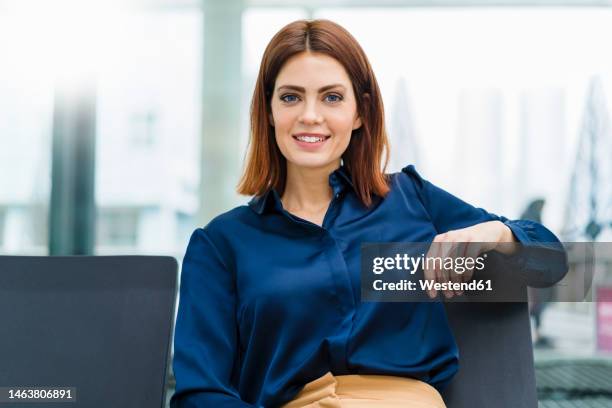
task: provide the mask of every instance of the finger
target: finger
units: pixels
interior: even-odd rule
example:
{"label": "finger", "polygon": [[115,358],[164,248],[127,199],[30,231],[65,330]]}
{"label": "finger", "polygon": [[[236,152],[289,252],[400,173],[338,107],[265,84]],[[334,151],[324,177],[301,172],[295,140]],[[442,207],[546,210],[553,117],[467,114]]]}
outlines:
{"label": "finger", "polygon": [[[462,281],[462,274],[465,272],[463,264],[464,260],[463,251],[464,253],[464,244],[460,242],[455,244],[455,248],[452,254],[454,259],[454,263],[455,267],[449,271],[450,279],[453,284],[460,284]],[[452,294],[458,296],[459,294],[459,290],[451,289]]]}
{"label": "finger", "polygon": [[[451,235],[447,235],[445,239],[448,241],[440,243],[440,257],[441,261],[438,265],[436,277],[440,283],[444,283],[448,284],[451,279],[450,274],[453,272],[445,267],[447,259],[452,259],[454,255],[455,247],[455,243],[451,240],[453,239]],[[452,298],[454,295],[453,291],[449,288],[442,291],[446,298]]]}
{"label": "finger", "polygon": [[[436,256],[436,253],[438,245],[436,241],[437,235],[434,240],[430,246],[426,255],[425,256],[425,263],[423,266],[423,273],[425,281],[428,282],[435,283],[435,271],[434,266],[431,262],[427,262],[428,259],[431,259]],[[438,292],[432,288],[431,290],[427,290],[427,295],[431,298],[435,298]]]}
{"label": "finger", "polygon": [[[426,260],[430,260],[426,262],[429,271],[428,278],[431,282],[435,284],[438,280],[438,275],[439,273],[438,268],[439,266],[437,261],[441,255],[441,247],[446,238],[447,234],[445,232],[444,234],[440,234],[435,237],[430,247]],[[428,293],[431,299],[437,297],[437,290],[432,288]]]}
{"label": "finger", "polygon": [[[461,262],[456,269],[455,277],[456,277],[459,284],[465,282],[470,272],[470,268],[469,251],[470,245],[469,238],[462,238],[462,242],[458,244],[458,250],[457,254],[458,262],[461,258]],[[455,290],[455,295],[459,296],[463,294],[463,290],[459,289]]]}

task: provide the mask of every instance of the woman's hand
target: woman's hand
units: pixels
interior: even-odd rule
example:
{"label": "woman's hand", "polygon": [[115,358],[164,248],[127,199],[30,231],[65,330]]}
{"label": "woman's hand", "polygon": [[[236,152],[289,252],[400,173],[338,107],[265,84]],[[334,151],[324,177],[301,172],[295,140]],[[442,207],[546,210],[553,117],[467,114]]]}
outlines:
{"label": "woman's hand", "polygon": [[[444,259],[462,257],[475,259],[482,253],[494,250],[508,255],[516,252],[516,246],[507,244],[517,242],[510,228],[500,221],[488,221],[465,228],[446,232],[435,237],[425,259],[432,257]],[[467,268],[461,273],[436,267],[438,263],[424,268],[424,276],[426,280],[432,280],[436,282],[468,282],[472,277],[474,268]],[[455,295],[461,295],[463,291],[444,290],[444,294],[447,298],[451,298]],[[432,299],[437,296],[437,291],[433,288],[427,292]]]}

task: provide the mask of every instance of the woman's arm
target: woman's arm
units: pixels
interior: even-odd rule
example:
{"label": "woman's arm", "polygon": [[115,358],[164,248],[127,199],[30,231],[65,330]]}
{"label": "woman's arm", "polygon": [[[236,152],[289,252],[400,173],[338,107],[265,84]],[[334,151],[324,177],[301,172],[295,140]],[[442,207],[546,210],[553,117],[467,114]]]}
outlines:
{"label": "woman's arm", "polygon": [[236,384],[238,379],[238,336],[235,315],[236,300],[233,277],[205,229],[199,228],[192,235],[184,258],[181,276],[179,306],[175,331],[173,369],[176,380],[176,391],[171,400],[171,408],[187,408],[220,407],[242,408],[254,406],[241,400]]}
{"label": "woman's arm", "polygon": [[515,268],[520,269],[527,285],[538,287],[550,286],[562,279],[568,270],[566,253],[558,238],[549,230],[540,223],[524,220],[510,220],[505,217],[492,214],[481,208],[477,208],[467,203],[425,180],[417,172],[413,165],[402,168],[402,175],[409,179],[438,233],[433,242],[448,242],[479,243],[478,248],[472,245],[470,256],[475,256],[479,253],[494,250],[506,255],[508,262],[513,262]]}

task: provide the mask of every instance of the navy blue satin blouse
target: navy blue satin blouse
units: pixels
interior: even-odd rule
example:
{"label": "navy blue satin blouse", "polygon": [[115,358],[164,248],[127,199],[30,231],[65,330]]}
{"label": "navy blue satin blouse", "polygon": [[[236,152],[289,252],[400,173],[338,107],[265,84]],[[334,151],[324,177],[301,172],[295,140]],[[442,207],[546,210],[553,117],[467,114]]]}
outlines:
{"label": "navy blue satin blouse", "polygon": [[207,225],[192,234],[183,262],[178,313],[175,332],[173,369],[176,380],[176,391],[171,400],[172,408],[237,407],[277,407],[291,400],[305,384],[330,371],[334,374],[377,374],[414,377],[443,390],[458,369],[458,351],[441,302],[360,302],[360,246],[362,242],[431,242],[437,234],[491,220],[503,221],[521,243],[558,242],[557,238],[541,224],[524,220],[512,221],[471,206],[420,177],[412,165],[390,176],[390,191],[385,198],[374,196],[374,204],[368,209],[357,199],[348,171],[342,166],[328,176],[334,195],[321,226],[295,216],[284,210],[278,193],[274,190],[216,217]]}

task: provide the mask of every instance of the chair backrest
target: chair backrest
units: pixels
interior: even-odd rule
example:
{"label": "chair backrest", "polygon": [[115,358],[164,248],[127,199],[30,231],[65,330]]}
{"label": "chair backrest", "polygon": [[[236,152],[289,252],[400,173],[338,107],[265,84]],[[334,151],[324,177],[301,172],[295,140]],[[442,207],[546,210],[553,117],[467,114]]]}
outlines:
{"label": "chair backrest", "polygon": [[442,395],[449,408],[476,408],[481,407],[512,408],[537,408],[537,397],[529,319],[527,303],[446,303],[447,316],[459,347],[459,371]]}
{"label": "chair backrest", "polygon": [[53,387],[70,387],[76,389],[76,400],[70,407],[106,408],[163,407],[165,400],[165,385],[170,356],[170,345],[173,328],[178,266],[175,258],[146,256],[21,257],[3,256],[0,260],[0,321],[3,325],[0,340],[0,385],[18,388],[33,387],[49,389]]}
{"label": "chair backrest", "polygon": [[[459,301],[445,303],[448,320],[459,348],[459,371],[442,394],[449,408],[474,408],[485,407],[508,408],[533,408],[538,407],[532,344],[527,299],[527,287],[524,280],[520,279],[516,269],[496,256],[490,256],[487,265],[479,279],[491,279],[493,288],[497,290],[488,295],[485,291]],[[505,299],[505,301],[492,301],[496,299]],[[517,300],[510,303],[506,300]]]}

